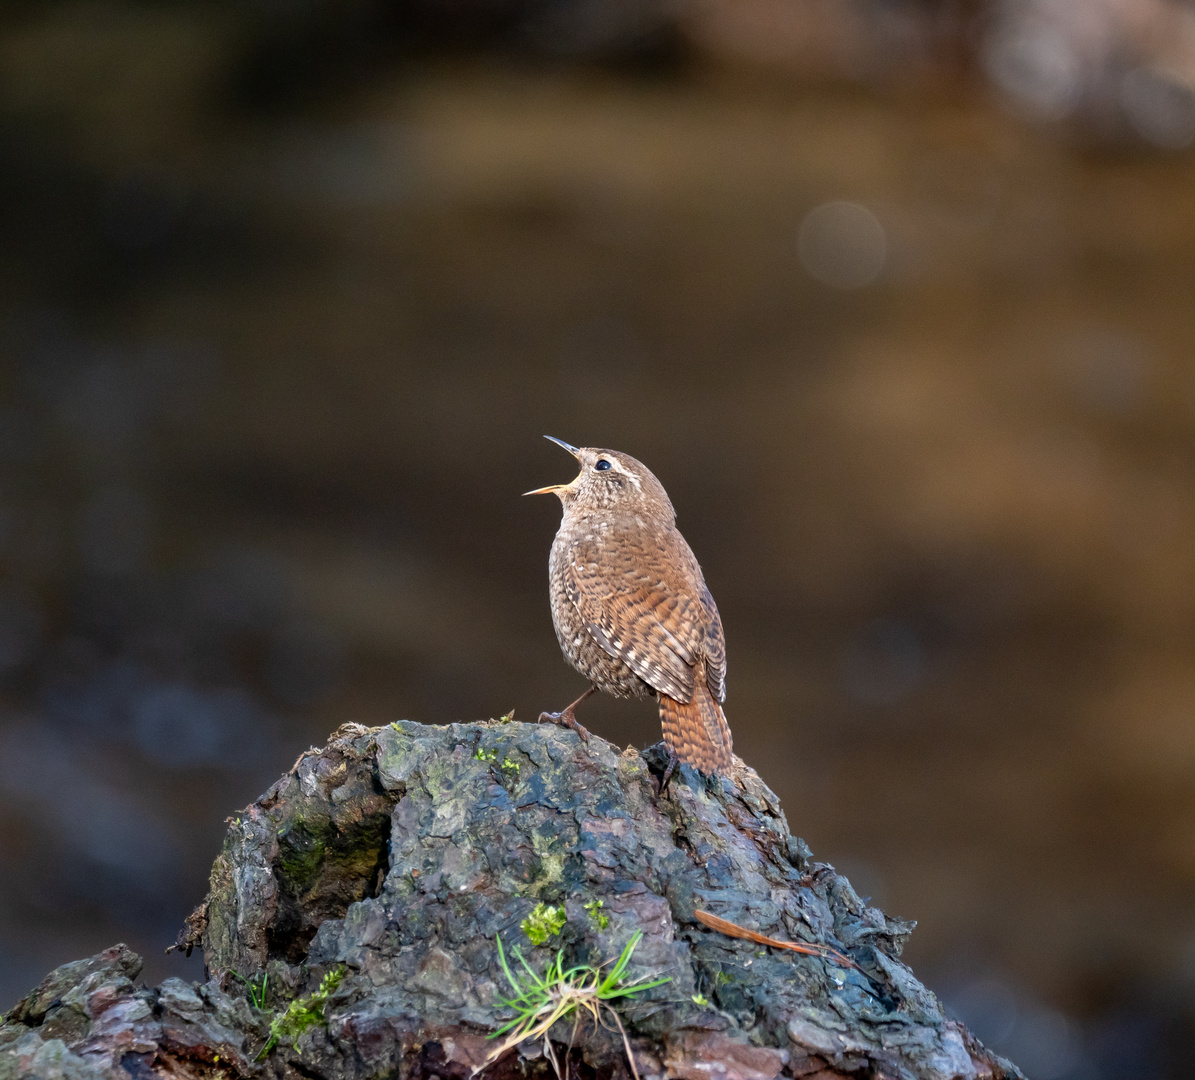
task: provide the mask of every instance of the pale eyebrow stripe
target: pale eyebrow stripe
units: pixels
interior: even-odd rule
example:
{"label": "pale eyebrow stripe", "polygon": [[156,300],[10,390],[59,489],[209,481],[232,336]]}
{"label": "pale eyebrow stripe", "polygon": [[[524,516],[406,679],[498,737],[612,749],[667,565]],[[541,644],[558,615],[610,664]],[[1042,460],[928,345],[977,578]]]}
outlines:
{"label": "pale eyebrow stripe", "polygon": [[609,458],[614,468],[631,480],[639,490],[642,490],[641,482],[638,476],[634,472],[630,471],[624,467],[615,459]]}

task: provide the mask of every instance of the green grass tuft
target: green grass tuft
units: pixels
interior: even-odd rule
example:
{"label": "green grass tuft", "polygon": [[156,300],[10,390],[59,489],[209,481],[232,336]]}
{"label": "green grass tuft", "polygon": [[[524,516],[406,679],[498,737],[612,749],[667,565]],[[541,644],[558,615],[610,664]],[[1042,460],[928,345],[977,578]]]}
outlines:
{"label": "green grass tuft", "polygon": [[475,1071],[473,1076],[526,1039],[543,1039],[544,1050],[558,1077],[563,1075],[547,1034],[557,1021],[575,1015],[577,1025],[586,1014],[598,1025],[610,1030],[608,1020],[612,1019],[623,1040],[628,1061],[636,1080],[639,1076],[625,1030],[611,1002],[667,983],[671,979],[642,976],[628,982],[624,978],[632,955],[642,936],[642,931],[636,931],[606,975],[600,968],[586,965],[563,969],[563,949],[548,965],[543,975],[537,975],[516,946],[512,951],[524,974],[516,977],[507,960],[499,934],[497,939],[499,963],[516,996],[500,1002],[517,1014],[491,1034],[490,1039],[506,1035],[504,1040]]}
{"label": "green grass tuft", "polygon": [[268,978],[268,974],[262,974],[260,978],[248,979],[233,970],[233,975],[244,983],[246,990],[246,997],[252,1007],[263,1011],[266,1007]]}

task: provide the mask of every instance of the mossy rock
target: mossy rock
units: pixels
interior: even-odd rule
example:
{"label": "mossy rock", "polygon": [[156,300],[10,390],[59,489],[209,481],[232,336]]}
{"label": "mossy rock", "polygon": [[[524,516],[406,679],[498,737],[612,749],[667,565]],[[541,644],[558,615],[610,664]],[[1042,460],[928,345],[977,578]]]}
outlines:
{"label": "mossy rock", "polygon": [[[155,994],[157,1036],[141,1025],[146,1068],[172,1075],[164,1032],[194,1048],[184,1055],[194,1076],[196,1055],[224,1077],[266,1071],[334,1080],[467,1075],[494,1049],[487,1036],[511,1015],[501,1001],[512,994],[499,965],[497,938],[541,972],[560,950],[566,966],[608,964],[639,933],[629,976],[669,980],[618,1004],[641,1077],[724,1077],[728,1080],[771,1080],[780,1074],[966,1080],[1021,1076],[950,1019],[898,958],[911,926],[862,903],[848,882],[791,835],[775,795],[737,758],[729,777],[705,778],[683,767],[662,799],[657,794],[662,752],[626,750],[552,726],[482,723],[432,727],[403,722],[376,729],[346,726],[232,821],[204,903],[191,918],[180,944],[202,947],[211,980],[186,999],[182,992],[120,990],[129,1000]],[[270,1015],[247,1007],[245,987],[267,979],[275,1010],[317,989],[328,972],[343,973],[315,1023],[273,1049],[262,1066],[252,1060],[268,1036]],[[563,1021],[551,1033],[574,1070],[592,1078],[629,1075],[624,1044],[613,1031]],[[765,937],[819,946],[822,955],[803,955],[710,930],[696,915],[706,911]],[[549,1061],[527,1046],[488,1066],[487,1077],[550,1073]],[[96,1036],[86,1006],[61,1042],[66,1054]],[[14,1022],[28,1034],[45,1022],[29,1009],[0,1030],[0,1080]],[[207,1028],[236,1007],[242,1018],[215,1051]],[[88,1067],[117,1068],[123,1059],[116,1048],[87,1057]]]}

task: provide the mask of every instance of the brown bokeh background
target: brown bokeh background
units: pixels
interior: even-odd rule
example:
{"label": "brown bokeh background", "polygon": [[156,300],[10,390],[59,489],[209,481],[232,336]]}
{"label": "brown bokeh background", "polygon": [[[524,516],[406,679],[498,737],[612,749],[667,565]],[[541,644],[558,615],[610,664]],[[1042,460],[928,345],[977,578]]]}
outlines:
{"label": "brown bokeh background", "polygon": [[[124,939],[147,955],[147,977],[201,976],[200,962],[162,954],[204,886],[229,815],[342,721],[441,723],[561,707],[584,686],[560,658],[547,611],[546,560],[559,506],[518,493],[572,476],[572,461],[540,435],[632,452],[662,478],[724,615],[735,748],[782,797],[791,827],[885,909],[920,922],[906,957],[952,1009],[1039,1080],[1180,1076],[1195,1004],[1195,174],[1195,16],[1185,3],[1082,3],[1078,30],[1051,4],[714,1],[676,6],[605,1],[179,3],[14,3],[0,17],[0,991],[11,1002],[50,967]],[[649,703],[587,702],[584,723],[613,741],[643,746],[659,738]]]}

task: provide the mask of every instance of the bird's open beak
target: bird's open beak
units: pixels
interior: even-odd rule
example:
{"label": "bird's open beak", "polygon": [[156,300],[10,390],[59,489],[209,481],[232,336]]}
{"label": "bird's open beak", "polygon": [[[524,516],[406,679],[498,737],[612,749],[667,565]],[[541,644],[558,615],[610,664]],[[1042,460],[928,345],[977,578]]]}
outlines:
{"label": "bird's open beak", "polygon": [[577,448],[561,440],[551,436],[543,436],[548,440],[556,444],[566,450],[580,461],[580,450]]}
{"label": "bird's open beak", "polygon": [[[550,493],[554,493],[571,486],[574,481],[569,484],[563,484],[551,485],[523,493],[525,495],[529,495]],[[580,450],[577,448],[561,440],[551,436],[544,436],[545,438],[566,450],[580,461]]]}

